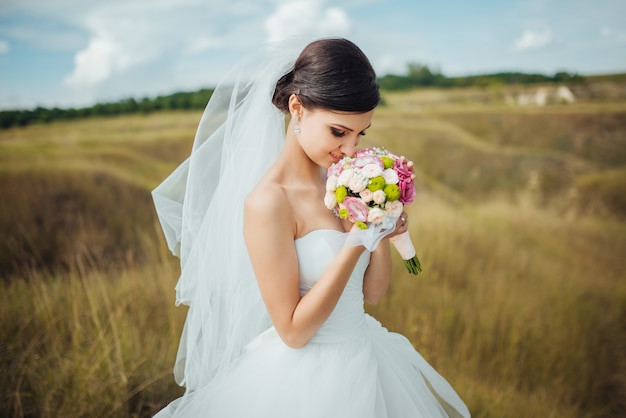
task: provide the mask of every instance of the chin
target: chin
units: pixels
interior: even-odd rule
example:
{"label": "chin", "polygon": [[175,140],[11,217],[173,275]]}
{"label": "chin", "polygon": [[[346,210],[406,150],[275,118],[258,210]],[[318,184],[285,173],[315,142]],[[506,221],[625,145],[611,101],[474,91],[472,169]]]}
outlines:
{"label": "chin", "polygon": [[319,164],[321,168],[327,169],[336,162],[332,161],[324,161],[320,164]]}

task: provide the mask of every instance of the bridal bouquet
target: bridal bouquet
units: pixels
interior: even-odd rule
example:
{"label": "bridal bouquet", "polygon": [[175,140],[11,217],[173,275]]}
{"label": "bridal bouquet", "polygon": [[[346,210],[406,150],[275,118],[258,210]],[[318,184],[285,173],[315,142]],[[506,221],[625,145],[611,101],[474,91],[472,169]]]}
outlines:
{"label": "bridal bouquet", "polygon": [[[390,153],[383,148],[372,147],[358,150],[353,157],[346,156],[336,163],[330,166],[327,173],[326,193],[324,199],[325,205],[343,219],[348,219],[362,229],[367,229],[369,225],[379,225],[388,217],[396,218],[400,216],[405,205],[412,203],[415,195],[415,188],[412,177],[412,173],[404,160]],[[390,239],[404,260],[408,271],[412,274],[418,274],[421,270],[421,265],[416,255],[414,247],[407,231]]]}

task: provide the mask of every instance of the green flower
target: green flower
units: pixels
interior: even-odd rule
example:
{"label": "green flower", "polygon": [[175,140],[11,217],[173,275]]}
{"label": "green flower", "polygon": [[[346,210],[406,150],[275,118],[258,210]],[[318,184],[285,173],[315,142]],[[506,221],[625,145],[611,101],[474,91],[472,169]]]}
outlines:
{"label": "green flower", "polygon": [[349,217],[349,213],[347,209],[345,208],[341,208],[338,213],[338,214],[341,219],[346,219]]}
{"label": "green flower", "polygon": [[387,169],[392,168],[394,165],[394,160],[391,158],[387,156],[382,156],[380,157],[384,165],[384,168]]}
{"label": "green flower", "polygon": [[339,203],[343,203],[344,198],[348,195],[348,194],[347,190],[345,186],[338,186],[335,192],[336,201]]}
{"label": "green flower", "polygon": [[368,228],[368,227],[366,223],[361,221],[357,221],[356,223],[355,221],[355,225],[359,228],[363,230]]}
{"label": "green flower", "polygon": [[397,185],[393,184],[387,184],[389,185],[385,185],[383,190],[387,198],[387,201],[394,201],[399,199],[401,195],[400,189]]}
{"label": "green flower", "polygon": [[370,179],[370,182],[367,187],[370,191],[375,192],[375,191],[383,189],[385,185],[385,181],[383,177],[382,176],[378,176]]}

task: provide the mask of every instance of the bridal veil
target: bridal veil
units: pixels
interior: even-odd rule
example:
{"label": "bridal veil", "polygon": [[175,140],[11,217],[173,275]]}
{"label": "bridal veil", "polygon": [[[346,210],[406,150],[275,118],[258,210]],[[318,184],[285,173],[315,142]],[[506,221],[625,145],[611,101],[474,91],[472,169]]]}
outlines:
{"label": "bridal veil", "polygon": [[270,44],[238,65],[216,88],[205,110],[196,133],[191,155],[152,192],[155,205],[170,250],[181,259],[181,275],[176,286],[176,303],[188,305],[189,309],[181,338],[174,370],[176,381],[191,391],[205,384],[229,365],[242,353],[247,343],[271,325],[256,283],[243,238],[243,207],[245,198],[263,174],[276,159],[283,145],[285,132],[285,117],[271,102],[277,80],[292,69],[298,55],[305,45],[302,41],[291,39]]}

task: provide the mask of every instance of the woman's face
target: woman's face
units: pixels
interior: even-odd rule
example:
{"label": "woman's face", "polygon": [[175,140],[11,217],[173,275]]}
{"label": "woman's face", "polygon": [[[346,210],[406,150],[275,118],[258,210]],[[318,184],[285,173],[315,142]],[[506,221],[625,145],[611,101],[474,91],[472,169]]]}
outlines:
{"label": "woman's face", "polygon": [[340,160],[345,155],[352,156],[366,130],[371,124],[374,110],[363,113],[353,113],[333,111],[321,109],[307,109],[303,108],[300,121],[300,132],[298,139],[300,144],[311,160],[320,166],[326,168]]}

